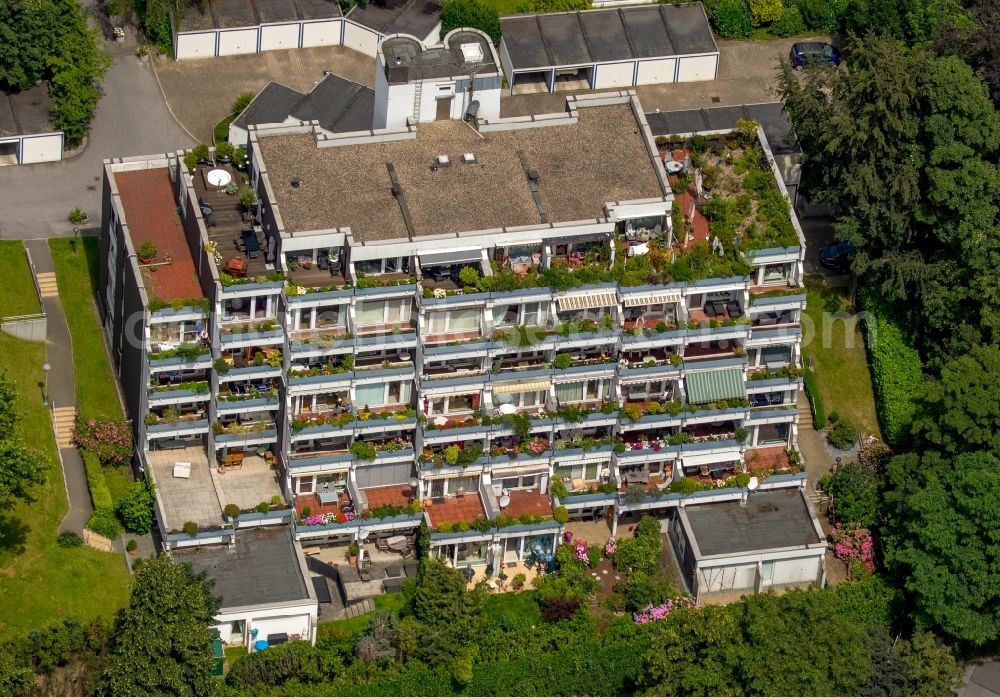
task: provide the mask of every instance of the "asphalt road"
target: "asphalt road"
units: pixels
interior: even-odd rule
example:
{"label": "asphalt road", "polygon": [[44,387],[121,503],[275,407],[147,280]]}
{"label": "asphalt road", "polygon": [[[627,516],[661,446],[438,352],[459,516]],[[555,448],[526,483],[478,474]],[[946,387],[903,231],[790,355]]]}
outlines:
{"label": "asphalt road", "polygon": [[73,226],[66,220],[69,211],[78,206],[90,216],[89,226],[99,225],[101,199],[102,163],[105,158],[154,154],[190,147],[194,143],[180,128],[169,112],[154,78],[150,64],[143,64],[134,55],[134,34],[130,31],[126,43],[108,43],[115,61],[103,84],[104,96],[100,101],[87,146],[79,156],[61,162],[32,165],[0,167],[0,239],[25,239],[69,235],[73,234]]}

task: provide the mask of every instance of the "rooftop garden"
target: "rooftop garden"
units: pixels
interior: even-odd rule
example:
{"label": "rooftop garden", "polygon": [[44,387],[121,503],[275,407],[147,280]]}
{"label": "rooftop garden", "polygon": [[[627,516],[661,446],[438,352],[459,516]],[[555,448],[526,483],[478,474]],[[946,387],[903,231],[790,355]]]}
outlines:
{"label": "rooftop garden", "polygon": [[210,354],[211,347],[188,343],[184,343],[173,349],[165,350],[150,353],[149,360],[163,360],[173,358],[180,358],[185,360],[192,361],[203,355]]}
{"label": "rooftop garden", "polygon": [[322,375],[336,375],[352,371],[354,369],[355,359],[353,355],[346,355],[337,360],[328,360],[324,365],[309,367],[294,367],[289,370],[289,377],[295,378],[300,377],[312,377]]}
{"label": "rooftop garden", "polygon": [[706,404],[695,405],[674,401],[663,403],[654,401],[643,403],[626,404],[621,410],[623,415],[632,421],[637,421],[642,417],[648,415],[660,415],[664,414],[674,416],[687,412],[694,412],[704,410],[718,410],[749,407],[748,399],[738,399],[721,400]]}

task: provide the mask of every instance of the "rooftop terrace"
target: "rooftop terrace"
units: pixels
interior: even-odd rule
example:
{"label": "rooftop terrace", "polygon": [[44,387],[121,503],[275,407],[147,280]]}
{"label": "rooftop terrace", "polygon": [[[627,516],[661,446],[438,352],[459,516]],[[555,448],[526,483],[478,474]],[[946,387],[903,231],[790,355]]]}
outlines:
{"label": "rooftop terrace", "polygon": [[[311,135],[260,136],[258,145],[288,233],[350,226],[356,240],[367,242],[410,238],[398,200],[393,194],[389,167],[394,168],[416,236],[542,224],[542,216],[533,198],[525,169],[537,171],[539,195],[549,223],[601,219],[606,202],[654,198],[665,196],[648,150],[646,138],[629,103],[604,106],[581,106],[576,124],[484,132],[481,139],[468,125],[458,122],[440,122],[418,125],[416,139],[318,148]],[[430,167],[441,153],[450,156],[451,166]],[[474,153],[476,164],[460,164],[463,153]],[[297,189],[290,184],[296,176],[302,181]]]}
{"label": "rooftop terrace", "polygon": [[157,249],[151,264],[142,264],[142,274],[147,291],[152,297],[165,302],[203,297],[196,270],[177,211],[177,205],[173,195],[173,187],[167,169],[163,168],[118,172],[114,175],[134,250],[150,241]]}

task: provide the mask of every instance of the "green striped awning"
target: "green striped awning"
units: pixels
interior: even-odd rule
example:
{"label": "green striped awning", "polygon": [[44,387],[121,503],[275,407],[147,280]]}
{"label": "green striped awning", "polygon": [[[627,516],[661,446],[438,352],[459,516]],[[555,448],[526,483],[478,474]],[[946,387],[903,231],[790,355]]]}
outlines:
{"label": "green striped awning", "polygon": [[744,372],[740,368],[727,368],[727,369],[693,373],[686,375],[686,384],[688,400],[690,404],[702,404],[731,399],[746,399]]}

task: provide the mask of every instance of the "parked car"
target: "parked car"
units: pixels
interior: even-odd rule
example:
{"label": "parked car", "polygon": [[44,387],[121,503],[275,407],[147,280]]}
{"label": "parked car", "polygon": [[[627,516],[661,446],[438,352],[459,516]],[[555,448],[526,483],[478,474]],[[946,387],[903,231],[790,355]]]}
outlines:
{"label": "parked car", "polygon": [[842,60],[840,52],[836,47],[828,43],[820,42],[800,42],[793,45],[790,52],[790,60],[793,68],[800,69],[808,65],[813,65],[825,63],[832,63],[838,67]]}
{"label": "parked car", "polygon": [[853,243],[846,241],[832,242],[822,247],[820,251],[820,263],[824,266],[841,272],[845,272],[849,270],[851,261],[855,250]]}

